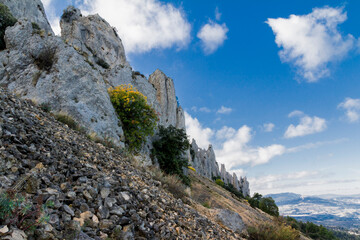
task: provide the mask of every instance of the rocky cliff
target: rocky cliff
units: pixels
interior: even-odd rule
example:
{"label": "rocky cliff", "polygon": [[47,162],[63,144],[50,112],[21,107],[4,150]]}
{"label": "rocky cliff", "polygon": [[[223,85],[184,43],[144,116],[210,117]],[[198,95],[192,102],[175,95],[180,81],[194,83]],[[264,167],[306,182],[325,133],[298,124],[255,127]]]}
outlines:
{"label": "rocky cliff", "polygon": [[227,172],[224,164],[222,164],[219,170],[219,165],[216,159],[215,153],[211,144],[207,150],[199,148],[194,139],[193,138],[191,145],[191,165],[195,168],[197,173],[211,180],[215,177],[220,177],[225,184],[231,184],[246,197],[250,196],[250,192],[249,183],[245,177],[240,177],[239,179],[235,173],[231,174]]}
{"label": "rocky cliff", "polygon": [[[33,28],[31,22],[25,19],[21,20],[13,27],[7,29],[5,39],[8,50],[0,52],[0,84],[15,92],[23,98],[33,100],[40,104],[48,104],[54,112],[61,112],[71,116],[91,133],[95,133],[99,136],[113,141],[116,145],[123,146],[124,137],[120,122],[111,104],[107,91],[108,87],[113,87],[123,84],[132,84],[147,97],[148,101],[160,115],[160,124],[167,126],[171,124],[184,129],[185,123],[183,111],[177,103],[173,81],[159,70],[155,71],[148,80],[145,76],[133,71],[127,61],[122,43],[115,30],[103,19],[99,15],[82,16],[80,10],[70,7],[65,10],[61,20],[62,38],[37,32]],[[24,9],[23,17],[34,14],[30,8],[28,12]],[[33,1],[26,0],[20,1],[17,5],[26,5]]]}

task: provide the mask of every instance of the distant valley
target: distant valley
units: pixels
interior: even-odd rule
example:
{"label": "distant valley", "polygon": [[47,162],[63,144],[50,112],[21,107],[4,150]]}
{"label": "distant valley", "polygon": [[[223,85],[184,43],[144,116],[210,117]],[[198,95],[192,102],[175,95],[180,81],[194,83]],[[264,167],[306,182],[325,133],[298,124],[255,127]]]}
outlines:
{"label": "distant valley", "polygon": [[329,227],[341,227],[351,229],[358,229],[360,226],[360,195],[340,196],[342,195],[331,195],[309,196],[304,197],[299,194],[291,193],[282,193],[278,194],[274,194],[266,195],[272,197],[275,201],[279,208],[280,214],[284,216],[290,216],[302,221],[309,221]]}

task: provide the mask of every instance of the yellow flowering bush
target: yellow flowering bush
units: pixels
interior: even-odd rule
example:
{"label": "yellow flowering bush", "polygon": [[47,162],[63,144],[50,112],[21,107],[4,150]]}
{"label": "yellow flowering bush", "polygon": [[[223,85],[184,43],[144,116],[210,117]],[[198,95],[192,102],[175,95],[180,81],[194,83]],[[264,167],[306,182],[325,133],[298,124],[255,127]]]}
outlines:
{"label": "yellow flowering bush", "polygon": [[158,117],[155,111],[151,106],[147,104],[147,98],[135,88],[130,84],[126,85],[124,84],[113,88],[109,88],[108,90],[111,101],[119,117],[123,124],[123,128],[126,142],[130,150],[139,150],[142,145],[146,139],[147,136],[154,134],[154,130],[158,121]]}

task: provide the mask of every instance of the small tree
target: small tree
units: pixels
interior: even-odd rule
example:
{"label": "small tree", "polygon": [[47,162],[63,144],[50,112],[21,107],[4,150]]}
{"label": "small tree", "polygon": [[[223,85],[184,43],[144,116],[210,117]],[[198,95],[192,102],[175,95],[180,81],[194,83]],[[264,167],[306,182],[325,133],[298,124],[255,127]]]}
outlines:
{"label": "small tree", "polygon": [[121,85],[115,88],[111,88],[108,90],[110,97],[110,99],[119,117],[123,124],[123,128],[126,142],[130,150],[139,150],[145,141],[147,136],[154,134],[154,130],[158,121],[158,117],[154,109],[149,105],[147,103],[146,97],[130,84],[126,85]]}
{"label": "small tree", "polygon": [[184,175],[183,171],[183,167],[188,167],[188,163],[187,159],[183,157],[184,151],[188,149],[190,145],[185,132],[184,129],[178,129],[171,125],[166,128],[162,126],[159,127],[159,139],[153,142],[153,146],[152,153],[156,158],[158,162],[161,169],[168,174],[176,174],[182,179],[185,184],[189,185],[190,181],[188,177]]}
{"label": "small tree", "polygon": [[9,9],[6,5],[0,3],[0,50],[2,50],[6,48],[5,39],[4,41],[5,32],[6,28],[10,26],[14,26],[18,19],[14,18]]}

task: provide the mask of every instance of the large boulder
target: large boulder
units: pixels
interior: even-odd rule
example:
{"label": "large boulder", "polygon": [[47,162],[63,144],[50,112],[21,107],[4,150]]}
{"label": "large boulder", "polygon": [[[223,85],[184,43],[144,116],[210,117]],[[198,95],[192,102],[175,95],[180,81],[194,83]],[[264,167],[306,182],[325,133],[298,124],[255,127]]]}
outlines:
{"label": "large boulder", "polygon": [[246,227],[240,215],[237,213],[233,211],[226,209],[216,209],[212,211],[214,211],[215,219],[223,225],[235,232],[240,234],[241,233],[246,230]]}
{"label": "large boulder", "polygon": [[50,25],[47,19],[43,4],[42,4],[41,0],[0,0],[0,3],[4,4],[8,7],[15,18],[19,19],[23,18],[27,19],[31,22],[37,23],[38,24],[40,28],[44,29],[45,31],[49,33],[54,34]]}
{"label": "large boulder", "polygon": [[43,103],[49,105],[54,112],[61,112],[71,116],[78,122],[89,132],[93,132],[102,137],[114,141],[118,146],[123,146],[123,132],[120,123],[112,105],[107,90],[108,86],[105,82],[103,76],[87,62],[85,57],[72,47],[64,43],[61,38],[53,36],[42,36],[33,33],[31,22],[24,20],[20,20],[15,26],[7,29],[5,37],[6,44],[8,49],[0,52],[0,84],[15,92],[23,98],[31,99],[41,104]]}

